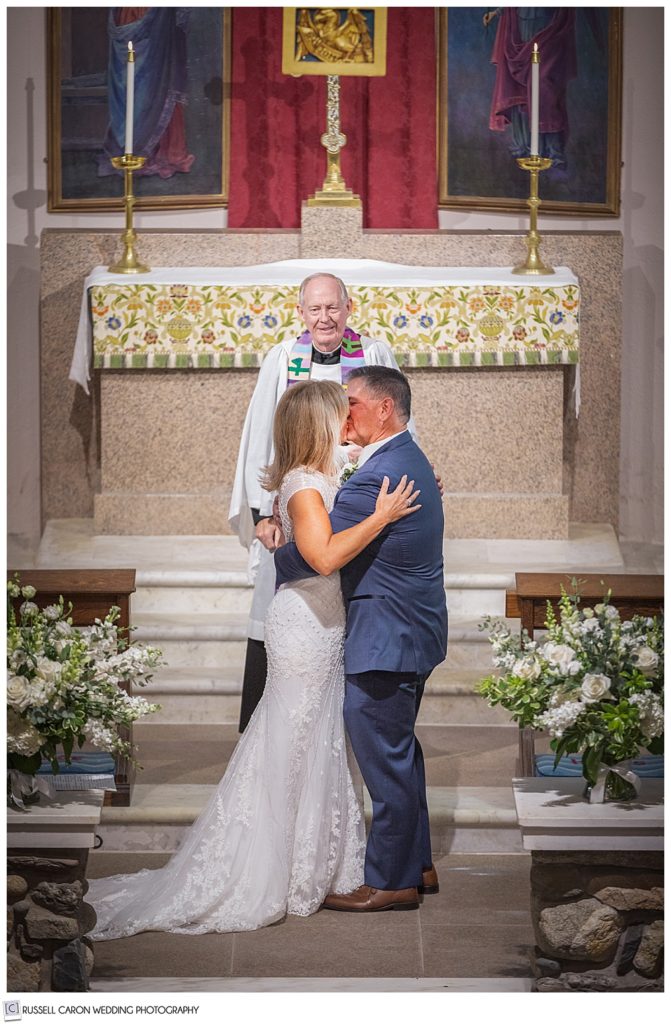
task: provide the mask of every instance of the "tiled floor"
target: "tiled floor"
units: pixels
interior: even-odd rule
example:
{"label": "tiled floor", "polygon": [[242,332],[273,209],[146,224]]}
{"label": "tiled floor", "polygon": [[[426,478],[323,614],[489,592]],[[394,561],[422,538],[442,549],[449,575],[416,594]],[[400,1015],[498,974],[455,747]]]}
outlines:
{"label": "tiled floor", "polygon": [[[264,978],[268,979],[333,978],[468,978],[523,980],[531,978],[527,953],[533,943],[529,909],[529,858],[525,855],[450,855],[437,860],[442,892],[426,899],[418,912],[355,915],[322,911],[309,918],[290,917],[271,927],[248,933],[196,936],[171,935],[157,932],[96,944],[94,979],[109,991],[115,982],[132,984],[132,978]],[[167,859],[162,855],[98,855],[92,859],[91,876],[158,866]],[[197,988],[197,981],[188,982],[191,989]]]}

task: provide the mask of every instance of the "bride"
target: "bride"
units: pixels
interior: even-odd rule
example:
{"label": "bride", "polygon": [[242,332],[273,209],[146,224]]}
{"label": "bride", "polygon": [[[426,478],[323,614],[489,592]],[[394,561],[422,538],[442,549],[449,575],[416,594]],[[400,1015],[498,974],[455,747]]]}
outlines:
{"label": "bride", "polygon": [[373,515],[334,536],[328,515],[338,490],[337,446],[343,439],[349,404],[340,385],[327,381],[295,383],[281,398],[274,419],[274,462],[265,470],[264,488],[279,491],[279,514],[285,539],[294,539],[303,557],[322,575],[280,587],[265,619],[268,674],[265,692],[212,797],[169,862],[163,868],[90,880],[86,899],[96,910],[97,923],[90,936],[97,940],[117,938],[152,929],[189,934],[254,930],[291,914],[305,916],[317,911],[328,893],[349,893],[362,885],[365,847],[363,812],[349,770],[343,719],[345,613],[337,570],[361,552],[389,524],[421,507],[410,507],[418,494],[404,476],[391,494],[385,477]]}

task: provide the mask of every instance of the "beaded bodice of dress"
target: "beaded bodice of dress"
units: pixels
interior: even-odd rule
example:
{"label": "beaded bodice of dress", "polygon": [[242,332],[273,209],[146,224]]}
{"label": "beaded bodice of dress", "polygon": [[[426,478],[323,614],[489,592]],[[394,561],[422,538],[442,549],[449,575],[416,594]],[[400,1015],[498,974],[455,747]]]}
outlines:
{"label": "beaded bodice of dress", "polygon": [[297,467],[286,474],[279,488],[279,512],[285,539],[288,541],[293,540],[293,526],[287,508],[289,500],[300,490],[309,489],[315,489],[321,494],[326,510],[331,512],[339,486],[337,478],[303,467]]}

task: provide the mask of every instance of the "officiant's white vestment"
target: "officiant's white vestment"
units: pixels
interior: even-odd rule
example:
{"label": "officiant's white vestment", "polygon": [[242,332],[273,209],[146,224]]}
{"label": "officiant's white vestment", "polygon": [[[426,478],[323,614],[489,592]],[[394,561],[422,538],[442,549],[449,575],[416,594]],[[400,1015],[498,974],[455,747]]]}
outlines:
{"label": "officiant's white vestment", "polygon": [[[249,553],[248,569],[250,581],[254,583],[254,592],[248,627],[248,637],[262,641],[264,637],[264,619],[274,593],[275,576],[273,557],[254,536],[254,525],[251,509],[258,509],[262,517],[272,515],[274,494],[264,490],[260,483],[260,473],[273,460],[273,441],[272,432],[274,413],[280,398],[288,386],[288,363],[296,338],[290,338],[274,346],[265,357],[260,369],[258,381],[251,399],[244,423],[229,511],[229,524]],[[362,336],[361,340],[366,365],[381,365],[399,369],[389,343]],[[319,364],[312,361],[310,373],[310,380],[330,379],[340,383],[340,364]],[[409,426],[414,436],[414,425],[411,420]]]}

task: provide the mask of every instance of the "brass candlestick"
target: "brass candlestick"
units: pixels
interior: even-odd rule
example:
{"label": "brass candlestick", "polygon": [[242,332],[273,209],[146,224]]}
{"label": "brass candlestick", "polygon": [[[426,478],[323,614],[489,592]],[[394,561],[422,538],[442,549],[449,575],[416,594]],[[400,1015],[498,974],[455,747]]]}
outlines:
{"label": "brass candlestick", "polygon": [[528,251],[526,261],[513,269],[511,273],[521,275],[549,275],[554,273],[554,269],[545,265],[538,252],[541,240],[537,228],[538,208],[541,202],[538,193],[538,184],[539,172],[546,170],[552,165],[552,159],[535,156],[527,156],[529,157],[518,158],[516,162],[524,170],[530,171],[530,195],[527,203],[530,209],[530,227],[526,241]]}
{"label": "brass candlestick", "polygon": [[111,273],[141,274],[149,272],[149,267],[137,261],[135,250],[136,232],[133,227],[133,207],[135,203],[135,198],[133,190],[133,173],[141,168],[146,163],[146,158],[129,154],[117,157],[112,157],[111,162],[114,167],[124,171],[124,197],[126,220],[125,230],[121,236],[124,247],[124,251],[120,260],[108,268]]}
{"label": "brass candlestick", "polygon": [[340,150],[345,146],[347,139],[340,129],[339,93],[340,89],[339,76],[330,74],[327,78],[327,132],[322,135],[321,144],[327,149],[327,171],[322,188],[307,200],[307,206],[334,206],[361,207],[361,199],[347,187],[341,172],[340,161]]}

